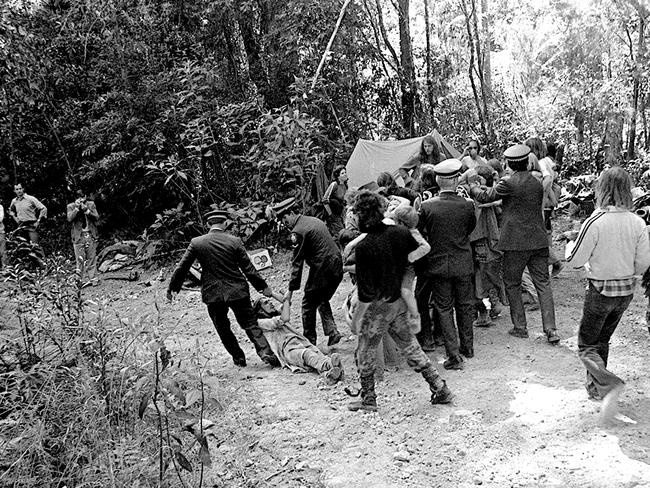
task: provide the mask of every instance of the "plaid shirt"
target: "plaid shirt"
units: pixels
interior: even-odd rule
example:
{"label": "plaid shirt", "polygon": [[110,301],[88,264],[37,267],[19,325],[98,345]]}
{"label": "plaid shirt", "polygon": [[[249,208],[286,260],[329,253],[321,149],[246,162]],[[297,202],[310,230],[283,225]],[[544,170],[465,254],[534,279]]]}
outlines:
{"label": "plaid shirt", "polygon": [[630,277],[630,278],[603,280],[590,279],[589,281],[601,295],[609,297],[621,297],[633,295],[636,284],[636,277]]}

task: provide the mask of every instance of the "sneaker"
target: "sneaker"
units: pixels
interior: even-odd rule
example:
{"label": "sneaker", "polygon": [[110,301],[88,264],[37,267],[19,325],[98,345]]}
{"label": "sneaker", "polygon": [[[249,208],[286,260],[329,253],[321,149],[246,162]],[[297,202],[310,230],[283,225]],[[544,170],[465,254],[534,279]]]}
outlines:
{"label": "sneaker", "polygon": [[334,333],[330,335],[328,341],[328,345],[329,347],[333,346],[337,344],[341,341],[342,337],[342,335],[337,331],[334,332]]}
{"label": "sneaker", "polygon": [[377,412],[378,408],[377,407],[376,400],[370,400],[366,401],[362,400],[355,400],[357,401],[350,402],[347,407],[349,411],[355,412],[360,410],[370,412]]}
{"label": "sneaker", "polygon": [[327,381],[330,385],[332,385],[342,380],[343,378],[343,372],[342,368],[338,367],[333,367],[325,373],[325,377]]}
{"label": "sneaker", "polygon": [[431,352],[435,351],[436,346],[435,343],[426,343],[421,346],[421,347],[424,352]]}
{"label": "sneaker", "polygon": [[547,340],[550,344],[555,345],[556,345],[560,342],[560,338],[556,331],[552,330],[547,333]]}
{"label": "sneaker", "polygon": [[518,328],[514,327],[508,331],[509,334],[515,337],[522,338],[528,338],[529,336],[527,329],[523,328]]}
{"label": "sneaker", "polygon": [[484,314],[481,314],[473,323],[474,328],[475,327],[490,327],[494,325],[494,323],[490,320],[489,316],[484,316]]}
{"label": "sneaker", "polygon": [[463,360],[461,356],[455,356],[457,357],[449,358],[443,363],[443,367],[448,370],[460,370],[464,369]]}
{"label": "sneaker", "polygon": [[618,401],[619,397],[623,390],[623,385],[621,384],[615,387],[603,397],[602,410],[601,408],[600,420],[603,425],[609,422],[614,419],[618,412]]}
{"label": "sneaker", "polygon": [[233,363],[237,366],[242,368],[247,366],[246,359],[244,358],[233,358]]}
{"label": "sneaker", "polygon": [[448,387],[445,385],[442,389],[436,392],[432,393],[430,401],[432,405],[443,404],[448,404],[453,400],[454,396]]}

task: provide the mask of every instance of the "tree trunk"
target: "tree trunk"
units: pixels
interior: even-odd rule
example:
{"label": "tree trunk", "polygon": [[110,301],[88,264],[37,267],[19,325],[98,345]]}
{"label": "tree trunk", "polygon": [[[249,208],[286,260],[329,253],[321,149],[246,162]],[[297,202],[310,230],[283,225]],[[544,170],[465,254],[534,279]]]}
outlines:
{"label": "tree trunk", "polygon": [[488,0],[481,0],[482,22],[483,52],[483,71],[484,81],[488,98],[488,103],[490,103],[492,99],[492,89],[491,66],[491,38],[489,30],[489,16]]}
{"label": "tree trunk", "polygon": [[[633,69],[633,89],[632,112],[628,132],[628,141],[626,155],[626,159],[631,161],[635,156],[636,132],[636,126],[639,103],[641,76],[641,72],[645,58],[645,53],[644,32],[645,22],[643,16],[639,14],[639,23],[638,42],[636,62]],[[634,63],[634,59],[630,60]]]}
{"label": "tree trunk", "polygon": [[427,84],[427,90],[428,108],[430,123],[432,128],[436,128],[437,125],[434,111],[435,105],[435,99],[433,85],[431,59],[430,30],[431,30],[429,14],[429,0],[424,0],[425,31],[426,45],[426,62]]}
{"label": "tree trunk", "polygon": [[584,143],[585,125],[585,118],[584,113],[580,110],[576,110],[574,118],[574,125],[576,128],[576,139],[578,144]]}
{"label": "tree trunk", "polygon": [[400,41],[401,87],[402,87],[402,125],[406,133],[412,138],[415,134],[415,110],[417,95],[417,89],[415,81],[415,74],[410,34],[409,15],[409,6],[410,0],[399,0],[398,5],[398,10]]}
{"label": "tree trunk", "polygon": [[481,127],[482,133],[485,139],[487,134],[485,120],[486,114],[484,110],[486,108],[484,102],[482,105],[479,95],[474,76],[474,71],[480,72],[475,67],[475,50],[474,45],[475,39],[472,27],[472,16],[474,12],[470,13],[467,9],[467,5],[464,0],[462,0],[461,5],[465,19],[467,33],[468,35],[468,45],[470,52],[470,56],[468,72],[476,106],[479,120]]}
{"label": "tree trunk", "polygon": [[253,98],[257,96],[258,92],[257,88],[251,79],[249,63],[241,30],[239,26],[239,14],[237,2],[228,2],[225,6],[222,21],[222,27],[225,39],[234,81],[233,87],[238,87],[245,98]]}
{"label": "tree trunk", "polygon": [[608,116],[606,124],[604,140],[604,162],[611,166],[620,164],[621,160],[622,144],[622,136],[624,120],[623,114],[619,112],[613,112]]}

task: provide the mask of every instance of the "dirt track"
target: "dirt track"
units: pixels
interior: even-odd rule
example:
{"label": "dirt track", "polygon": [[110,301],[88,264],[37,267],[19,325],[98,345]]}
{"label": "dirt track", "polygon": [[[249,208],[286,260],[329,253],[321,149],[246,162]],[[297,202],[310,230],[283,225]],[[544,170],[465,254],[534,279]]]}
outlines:
{"label": "dirt track", "polygon": [[[394,487],[399,486],[458,487],[481,485],[495,487],[650,487],[650,380],[648,376],[648,335],[643,318],[645,303],[640,289],[613,338],[609,366],[628,382],[621,401],[621,412],[638,422],[602,428],[598,425],[599,404],[588,400],[582,384],[584,372],[575,352],[577,327],[581,315],[583,288],[580,271],[566,270],[553,283],[561,345],[550,347],[542,336],[540,312],[528,312],[531,339],[517,339],[506,334],[511,322],[506,311],[493,328],[475,330],[475,358],[467,361],[465,371],[442,370],[443,349],[430,354],[456,395],[453,405],[431,407],[426,383],[403,363],[397,371],[386,372],[386,380],[378,384],[378,414],[348,413],[343,385],[327,387],[316,374],[293,374],[287,370],[271,369],[261,363],[240,329],[234,327],[250,362],[248,368],[236,369],[217,338],[198,293],[184,291],[174,304],[163,306],[164,324],[176,324],[183,313],[187,314],[166,341],[170,349],[191,348],[198,338],[209,361],[206,372],[208,385],[223,395],[222,430],[214,443],[213,466],[206,474],[207,486],[345,487],[350,486]],[[354,342],[337,306],[335,317],[348,338],[339,344],[347,374],[345,384],[357,385],[353,359]],[[163,295],[167,282],[157,282],[151,287],[122,291],[133,311]],[[288,255],[274,256],[275,267],[263,273],[274,288],[283,289],[288,281]],[[332,301],[338,306],[351,285],[346,278]],[[299,321],[297,306],[292,320]]]}

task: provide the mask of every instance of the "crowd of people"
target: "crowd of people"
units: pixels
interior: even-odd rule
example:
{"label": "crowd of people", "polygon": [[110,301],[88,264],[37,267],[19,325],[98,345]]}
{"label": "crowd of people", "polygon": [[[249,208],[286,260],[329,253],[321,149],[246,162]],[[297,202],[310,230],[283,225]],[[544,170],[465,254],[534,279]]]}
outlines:
{"label": "crowd of people", "polygon": [[[461,157],[441,160],[443,152],[431,136],[426,136],[420,152],[397,169],[398,180],[387,171],[362,188],[348,188],[346,167],[337,166],[323,199],[326,221],[305,214],[294,197],[267,207],[267,217],[289,232],[288,240],[293,251],[290,279],[284,294],[273,290],[252,264],[241,239],[228,233],[229,213],[214,209],[205,216],[210,232],[193,239],[171,277],[167,293],[170,300],[179,292],[193,262],[201,263],[202,296],[221,341],[237,366],[246,367],[246,357],[232,330],[228,315],[230,309],[264,363],[297,371],[317,371],[332,385],[345,377],[339,354],[326,355],[318,347],[317,314],[330,349],[342,339],[330,302],[347,271],[354,286],[344,305],[349,328],[359,337],[355,357],[361,386],[349,410],[377,411],[375,380],[384,355],[399,349],[410,367],[422,375],[430,388],[432,404],[450,403],[454,395],[426,353],[442,345],[447,355],[442,368],[460,370],[474,355],[473,327],[491,327],[506,305],[510,307],[511,335],[525,340],[529,335],[524,299],[541,310],[542,329],[550,346],[559,343],[551,278],[562,270],[562,261],[553,253],[551,217],[559,198],[554,145],[534,137],[505,150],[504,161],[483,159],[479,142],[471,138]],[[607,369],[610,339],[633,297],[637,278],[650,268],[650,245],[644,220],[632,212],[632,178],[621,167],[611,167],[599,176],[596,187],[596,209],[567,246],[566,264],[587,269],[588,282],[578,336],[579,356],[586,369],[585,387],[590,398],[603,401],[603,420],[613,419],[624,381]],[[84,286],[97,284],[97,207],[84,191],[78,191],[76,200],[66,205],[77,269]],[[42,254],[39,244],[39,227],[48,209],[18,183],[7,211],[17,225],[14,233]],[[302,332],[289,323],[293,294],[303,286],[301,307]],[[7,264],[4,209],[0,204],[0,267]],[[251,303],[249,282],[262,296]],[[303,285],[302,272],[306,263],[310,271]]]}
{"label": "crowd of people", "polygon": [[[391,173],[381,173],[375,181],[361,188],[348,188],[345,166],[335,168],[333,181],[325,194],[326,222],[304,214],[293,197],[267,208],[267,216],[288,230],[293,254],[291,276],[285,293],[274,292],[251,264],[241,240],[226,233],[227,213],[214,211],[205,216],[211,231],[193,240],[169,282],[168,297],[173,299],[195,259],[201,263],[203,299],[220,337],[236,365],[245,366],[246,360],[231,330],[227,314],[230,307],[265,363],[318,372],[334,383],[343,377],[343,366],[337,353],[328,358],[317,347],[317,311],[329,346],[335,346],[342,338],[329,304],[346,271],[350,273],[355,287],[346,301],[346,316],[358,339],[355,357],[360,383],[359,397],[348,406],[350,410],[377,411],[375,384],[378,358],[390,347],[399,349],[410,367],[422,375],[431,390],[431,404],[449,403],[454,395],[426,353],[443,344],[446,352],[445,369],[463,369],[465,361],[474,357],[473,327],[490,327],[505,305],[510,306],[511,336],[526,339],[529,333],[523,296],[528,292],[541,309],[542,327],[549,345],[559,344],[551,279],[562,270],[561,260],[553,254],[551,244],[551,215],[559,197],[556,179],[555,145],[533,138],[504,151],[504,162],[481,158],[479,141],[471,139],[461,158],[441,160],[441,151],[432,137],[424,137],[421,152],[398,169],[400,185]],[[567,262],[576,267],[587,266],[589,282],[579,334],[580,357],[586,368],[586,389],[591,398],[603,400],[603,421],[614,417],[623,381],[607,369],[609,341],[633,295],[636,277],[650,267],[648,236],[643,220],[631,212],[631,179],[623,169],[616,167],[603,171],[596,189],[598,208],[581,228]],[[302,297],[302,334],[288,324],[293,293],[301,287],[303,264],[310,266]],[[265,296],[251,305],[247,280]],[[282,304],[282,311],[275,309],[271,297]],[[618,259],[607,259],[614,249]]]}

